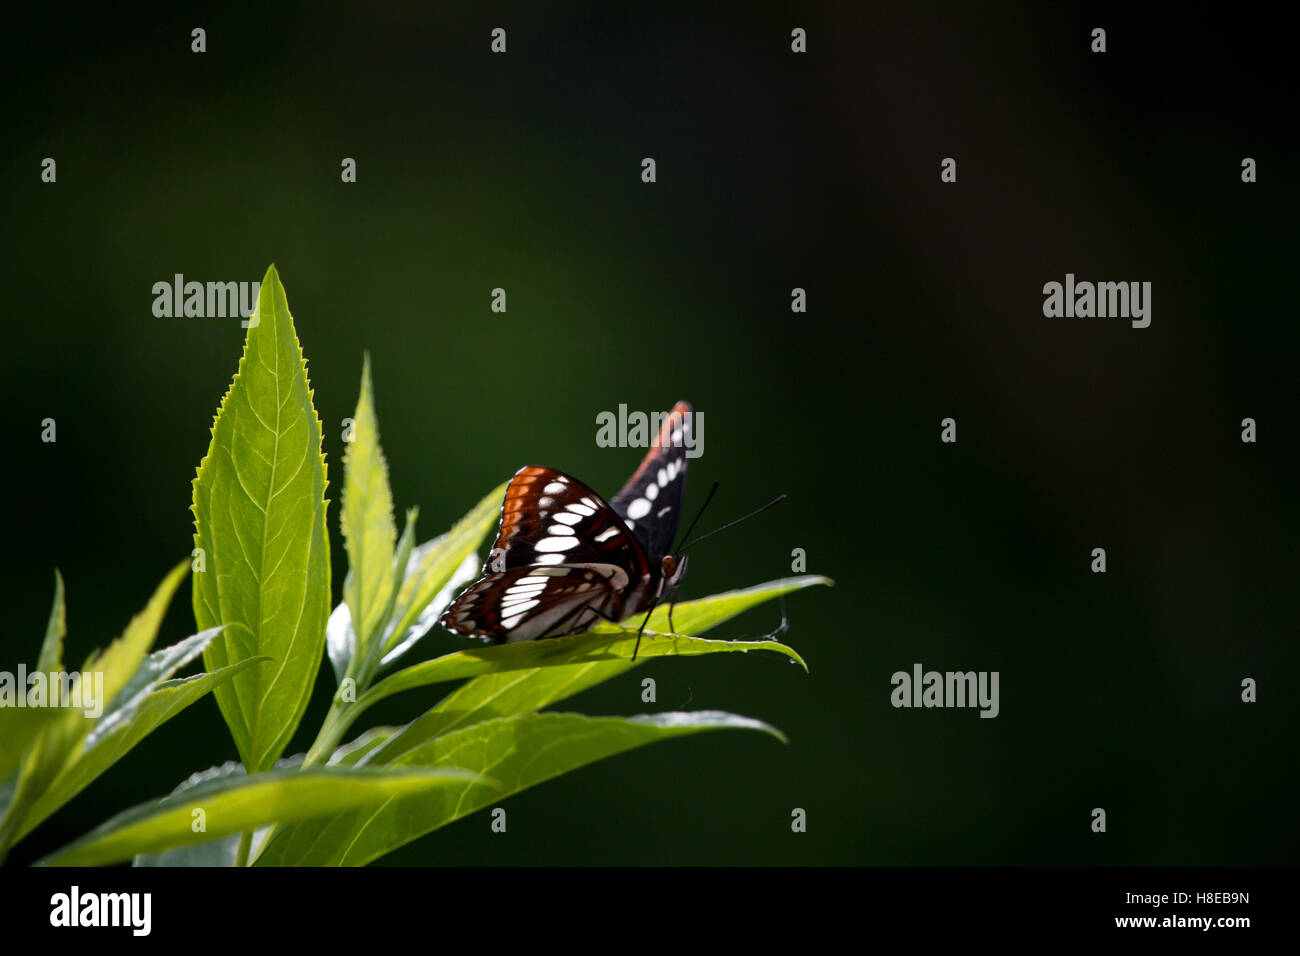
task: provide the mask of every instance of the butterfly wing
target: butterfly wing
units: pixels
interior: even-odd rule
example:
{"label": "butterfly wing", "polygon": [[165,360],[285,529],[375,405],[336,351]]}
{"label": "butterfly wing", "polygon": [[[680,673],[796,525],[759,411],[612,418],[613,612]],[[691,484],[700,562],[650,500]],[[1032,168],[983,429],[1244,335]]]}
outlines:
{"label": "butterfly wing", "polygon": [[516,473],[506,490],[498,535],[483,573],[539,564],[573,564],[602,563],[615,564],[625,569],[633,582],[651,571],[642,545],[630,532],[620,515],[597,493],[575,478],[554,469],[528,465]]}
{"label": "butterfly wing", "polygon": [[687,464],[687,446],[692,443],[693,414],[690,404],[680,400],[665,418],[653,444],[638,468],[620,491],[611,501],[611,506],[637,538],[650,561],[656,562],[671,549],[681,515]]}
{"label": "butterfly wing", "polygon": [[640,543],[609,504],[588,486],[556,469],[528,466],[516,473],[506,490],[498,534],[479,580],[458,597],[442,616],[442,625],[453,632],[503,642],[576,634],[602,619],[617,620],[641,606],[643,594],[657,581],[657,565],[651,566]]}
{"label": "butterfly wing", "polygon": [[464,591],[442,616],[442,625],[453,633],[478,637],[497,643],[521,641],[585,632],[600,620],[620,620],[627,578],[625,572],[616,565],[589,564],[577,565],[560,564],[517,567],[503,572],[489,573]]}

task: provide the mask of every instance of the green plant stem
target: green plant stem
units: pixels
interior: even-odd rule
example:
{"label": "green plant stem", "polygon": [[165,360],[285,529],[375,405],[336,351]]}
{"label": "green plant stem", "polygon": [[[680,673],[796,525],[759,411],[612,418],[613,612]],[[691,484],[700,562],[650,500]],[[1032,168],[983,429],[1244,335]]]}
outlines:
{"label": "green plant stem", "polygon": [[253,834],[253,831],[243,831],[240,836],[234,865],[237,867],[247,867],[249,856]]}
{"label": "green plant stem", "polygon": [[[340,743],[343,736],[362,711],[355,702],[340,701],[336,695],[316,738],[305,757],[300,769],[305,769],[325,763]],[[279,824],[272,824],[261,845],[263,847],[269,845],[271,838],[279,828]],[[244,846],[241,837],[242,864],[238,861],[236,865],[248,865],[248,848]],[[351,664],[345,678],[351,677]]]}
{"label": "green plant stem", "polygon": [[351,679],[355,684],[356,700],[343,702],[336,693],[318,734],[302,763],[303,770],[324,763],[341,742],[343,736],[368,705],[362,703],[362,698],[373,679],[379,661],[362,660],[361,652],[355,652],[339,686]]}
{"label": "green plant stem", "polygon": [[360,712],[353,712],[356,704],[341,702],[336,700],[328,713],[314,742],[308,752],[302,764],[303,769],[319,765],[327,761],[356,717]]}

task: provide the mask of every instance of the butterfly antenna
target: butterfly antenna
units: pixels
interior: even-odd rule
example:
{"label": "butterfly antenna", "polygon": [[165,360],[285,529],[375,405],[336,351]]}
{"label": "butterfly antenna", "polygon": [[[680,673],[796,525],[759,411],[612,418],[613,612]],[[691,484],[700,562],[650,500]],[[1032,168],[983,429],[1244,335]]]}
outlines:
{"label": "butterfly antenna", "polygon": [[786,499],[787,495],[783,494],[752,512],[711,531],[689,542],[677,551],[678,555],[682,553],[688,548],[720,532],[743,522],[773,507]]}
{"label": "butterfly antenna", "polygon": [[[684,541],[688,538],[705,511],[718,489],[719,481],[715,480],[707,497],[704,503],[686,531],[682,536],[681,540]],[[679,554],[682,549],[677,549],[679,550],[668,552],[674,554]]]}
{"label": "butterfly antenna", "polygon": [[[695,539],[676,550],[675,554],[680,555],[689,547],[721,531],[734,526],[767,510],[785,500],[788,495],[782,494],[756,510]],[[659,598],[648,610],[638,630],[632,661],[636,660],[643,633],[651,615],[663,598]],[[707,498],[683,538],[688,538],[719,487],[716,479]],[[675,633],[671,619],[672,608],[675,602],[675,586],[669,596],[669,629]]]}

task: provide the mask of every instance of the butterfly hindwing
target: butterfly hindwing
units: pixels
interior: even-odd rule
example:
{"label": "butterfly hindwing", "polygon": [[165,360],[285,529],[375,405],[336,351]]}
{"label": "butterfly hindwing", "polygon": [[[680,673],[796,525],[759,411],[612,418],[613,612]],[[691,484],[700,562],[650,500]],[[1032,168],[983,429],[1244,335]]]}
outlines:
{"label": "butterfly hindwing", "polygon": [[622,594],[627,582],[626,572],[614,564],[581,564],[577,565],[539,565],[519,567],[486,575],[461,594],[443,616],[441,624],[449,630],[467,636],[475,636],[500,643],[528,640],[587,630],[601,620],[618,620],[622,607]]}
{"label": "butterfly hindwing", "polygon": [[611,502],[613,508],[637,537],[651,562],[656,562],[671,549],[681,515],[687,465],[687,446],[692,443],[693,414],[690,404],[680,400],[665,418],[653,444],[638,468]]}

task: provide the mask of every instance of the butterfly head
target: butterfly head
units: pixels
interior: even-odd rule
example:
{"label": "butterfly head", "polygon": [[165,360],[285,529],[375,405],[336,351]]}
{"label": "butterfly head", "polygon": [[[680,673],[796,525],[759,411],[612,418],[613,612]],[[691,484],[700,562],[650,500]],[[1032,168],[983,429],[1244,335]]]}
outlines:
{"label": "butterfly head", "polygon": [[684,573],[687,560],[686,556],[667,554],[662,557],[660,562],[662,577],[665,589],[670,589],[676,586]]}

